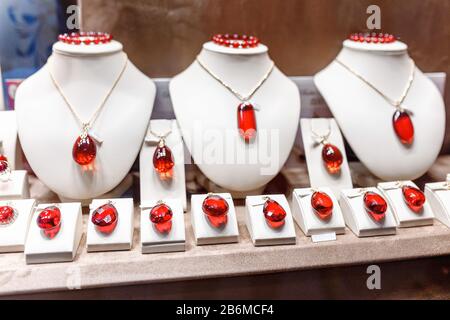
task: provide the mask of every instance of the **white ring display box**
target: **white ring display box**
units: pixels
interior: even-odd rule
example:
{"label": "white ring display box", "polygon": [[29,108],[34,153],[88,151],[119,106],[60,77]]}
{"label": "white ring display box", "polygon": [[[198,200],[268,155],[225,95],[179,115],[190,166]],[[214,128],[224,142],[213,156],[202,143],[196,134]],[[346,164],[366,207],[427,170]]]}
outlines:
{"label": "white ring display box", "polygon": [[426,197],[429,202],[435,216],[439,221],[448,227],[450,227],[450,173],[444,182],[438,182],[425,184],[425,193]]}
{"label": "white ring display box", "polygon": [[[88,252],[107,251],[130,250],[132,246],[134,227],[134,213],[133,198],[117,198],[115,199],[94,199],[89,207],[90,211],[89,218],[87,222],[87,238],[86,243]],[[112,232],[108,234],[103,233],[96,229],[96,227],[92,221],[93,214],[97,208],[108,203],[113,205],[117,211],[117,222],[116,226]]]}
{"label": "white ring display box", "polygon": [[[311,236],[313,242],[336,240],[336,234],[345,234],[345,222],[337,199],[331,189],[326,187],[321,188],[308,188],[294,189],[292,197],[292,213],[296,222],[306,236]],[[328,219],[324,220],[317,215],[311,203],[311,199],[315,191],[318,192],[324,193],[331,198],[333,205],[332,214]]]}
{"label": "white ring display box", "polygon": [[392,235],[396,234],[396,222],[393,214],[388,205],[385,214],[385,218],[380,223],[371,218],[364,205],[364,192],[372,192],[380,195],[381,193],[377,188],[371,187],[362,189],[359,188],[342,190],[339,202],[346,224],[356,236],[361,237],[387,235]]}
{"label": "white ring display box", "polygon": [[[296,244],[296,237],[295,228],[289,204],[285,196],[281,194],[276,194],[273,195],[247,196],[245,202],[246,225],[254,245],[257,246],[284,245]],[[263,210],[264,204],[267,199],[275,200],[285,211],[286,215],[284,221],[284,225],[278,228],[272,228],[267,222]]]}
{"label": "white ring display box", "polygon": [[161,203],[166,204],[172,211],[172,223],[170,231],[165,233],[159,232],[150,219],[150,212],[153,207],[158,204],[159,200],[146,200],[141,205],[140,228],[140,238],[142,253],[159,253],[168,252],[185,251],[186,246],[184,214],[182,203],[179,199],[163,199]]}
{"label": "white ring display box", "polygon": [[434,221],[434,215],[427,200],[420,211],[416,212],[410,209],[405,201],[402,191],[402,186],[410,186],[414,188],[419,188],[411,181],[397,181],[395,182],[382,182],[378,184],[378,189],[380,189],[382,193],[388,201],[390,208],[394,214],[398,227],[413,227],[427,225],[432,225]]}
{"label": "white ring display box", "polygon": [[238,242],[239,238],[239,232],[234,204],[230,193],[215,193],[213,194],[222,197],[227,202],[228,206],[227,220],[226,224],[218,228],[213,226],[208,220],[202,209],[202,203],[209,194],[197,194],[191,196],[191,221],[194,233],[195,239],[197,245],[217,244],[224,243],[231,243]]}
{"label": "white ring display box", "polygon": [[[28,264],[63,262],[68,262],[73,261],[78,249],[83,233],[81,203],[75,203],[42,204],[38,205],[32,217],[25,246],[25,256],[27,265]],[[54,238],[50,239],[44,236],[41,229],[37,225],[36,221],[40,211],[47,207],[56,205],[60,209],[61,215],[61,226],[59,231]]]}

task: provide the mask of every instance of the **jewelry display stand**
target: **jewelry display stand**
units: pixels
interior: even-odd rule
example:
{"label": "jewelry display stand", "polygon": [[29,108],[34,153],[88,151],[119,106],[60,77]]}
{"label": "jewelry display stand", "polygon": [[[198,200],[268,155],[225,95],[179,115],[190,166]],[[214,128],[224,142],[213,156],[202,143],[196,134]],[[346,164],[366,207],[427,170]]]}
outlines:
{"label": "jewelry display stand", "polygon": [[[261,44],[254,48],[238,49],[224,47],[209,42],[204,44],[198,59],[225,83],[240,93],[248,93],[258,88],[249,101],[255,108],[257,133],[255,139],[247,143],[239,134],[237,111],[241,101],[201,66],[198,61],[194,61],[188,68],[171,80],[169,87],[175,115],[187,147],[195,163],[207,178],[219,186],[231,192],[240,191],[243,198],[245,192],[254,193],[256,189],[261,191],[266,184],[277,175],[290,154],[296,135],[300,113],[300,98],[297,86],[275,67],[259,88],[255,85],[261,82],[271,69],[272,62],[268,55],[268,48]],[[265,158],[260,160],[260,154],[264,154]],[[245,179],[236,178],[245,176]]]}
{"label": "jewelry display stand", "polygon": [[214,227],[209,223],[205,213],[202,211],[202,204],[207,195],[208,194],[199,194],[191,196],[191,221],[194,233],[195,239],[197,245],[202,245],[239,242],[239,232],[237,222],[235,209],[232,197],[229,193],[220,193],[219,195],[227,201],[229,208],[227,216],[228,216],[228,220],[226,224],[219,228]]}
{"label": "jewelry display stand", "polygon": [[0,226],[0,253],[15,252],[20,252],[24,251],[25,242],[27,235],[31,217],[34,207],[35,203],[35,199],[28,199],[26,200],[0,201],[0,206],[5,206],[7,205],[12,207],[17,211],[17,216],[12,224]]}
{"label": "jewelry display stand", "polygon": [[41,229],[37,226],[36,221],[39,214],[39,210],[54,204],[42,204],[38,205],[32,217],[25,246],[25,256],[27,264],[63,262],[68,262],[73,261],[79,246],[83,232],[81,205],[80,203],[59,203],[58,206],[61,212],[61,228],[57,235],[52,239],[46,238],[42,233]]}
{"label": "jewelry display stand", "polygon": [[[294,224],[288,201],[284,195],[280,194],[270,195],[250,196],[246,197],[245,204],[245,209],[246,225],[253,243],[256,246],[285,245],[296,244],[296,237]],[[269,226],[265,218],[263,211],[263,206],[265,201],[264,197],[268,197],[277,202],[282,206],[286,213],[285,221],[284,225],[276,229]]]}
{"label": "jewelry display stand", "polygon": [[[338,125],[334,119],[322,118],[316,118],[314,119],[301,119],[301,129],[308,172],[311,187],[316,188],[326,186],[330,187],[335,195],[339,196],[341,190],[353,188],[352,181],[344,144]],[[313,132],[319,135],[326,135],[329,131],[329,136],[324,143],[328,143],[332,144],[338,148],[342,154],[343,160],[339,172],[331,174],[327,171],[322,158],[322,146],[314,137]]]}
{"label": "jewelry display stand", "polygon": [[[442,145],[445,128],[445,109],[442,97],[437,88],[416,66],[414,70],[414,79],[402,106],[412,112],[411,119],[414,126],[414,140],[411,146],[402,145],[393,128],[393,115],[396,109],[371,87],[334,60],[330,65],[315,75],[314,82],[324,98],[350,146],[362,163],[374,174],[385,181],[412,180],[423,175],[434,163]],[[345,40],[341,51],[337,57],[340,61],[355,70],[388,97],[397,98],[402,96],[411,73],[411,61],[407,51],[407,45],[399,41],[387,44],[359,43],[349,40]]]}
{"label": "jewelry display stand", "polygon": [[[394,214],[398,227],[412,227],[428,225],[432,225],[434,221],[434,216],[428,201],[425,202],[421,211],[416,213],[408,207],[404,199],[401,186],[399,186],[399,182],[383,182],[378,184],[378,189],[382,191],[382,193],[388,202],[390,208]],[[418,188],[412,181],[401,181],[402,184]]]}
{"label": "jewelry display stand", "polygon": [[[139,161],[140,167],[140,188],[141,202],[148,200],[157,200],[165,198],[169,198],[180,199],[184,210],[187,210],[186,188],[184,158],[184,146],[179,129],[175,120],[151,120],[145,141],[141,149]],[[160,139],[152,133],[160,135],[170,133],[164,138],[166,146],[170,148],[174,161],[173,173],[170,179],[163,180],[155,170],[153,163],[153,155]]]}
{"label": "jewelry display stand", "polygon": [[23,170],[14,170],[10,172],[9,180],[5,181],[0,181],[0,200],[6,200],[27,199],[30,197],[27,171]]}
{"label": "jewelry display stand", "polygon": [[[87,224],[87,236],[86,243],[88,252],[108,251],[131,250],[132,245],[134,226],[134,213],[133,198],[117,198],[115,199],[97,199],[93,200],[90,206],[90,212]],[[93,213],[100,206],[108,203],[109,201],[117,209],[118,215],[116,228],[109,234],[104,234],[98,231],[95,226],[91,221]]]}
{"label": "jewelry display stand", "polygon": [[[39,179],[62,198],[69,199],[89,199],[98,198],[113,189],[122,182],[132,166],[140,150],[149,122],[156,90],[154,83],[128,60],[125,66],[126,57],[119,42],[113,40],[109,43],[96,45],[71,45],[59,41],[53,45],[53,52],[46,65],[22,83],[17,90],[16,99],[16,109],[19,137],[28,162]],[[100,110],[88,133],[96,140],[97,152],[93,168],[86,170],[73,160],[72,149],[82,129],[77,121],[87,121]],[[67,100],[79,116],[77,118],[69,107]],[[57,89],[56,82],[61,89],[67,101]],[[106,101],[102,110],[98,108],[102,101]],[[109,91],[111,96],[104,98]],[[54,84],[50,72],[55,80]],[[117,79],[117,86],[113,85]]]}
{"label": "jewelry display stand", "polygon": [[22,161],[23,163],[22,155],[17,133],[17,124],[16,115],[15,111],[2,111],[0,114],[0,154],[6,155],[11,170],[22,169]]}
{"label": "jewelry display stand", "polygon": [[[442,223],[448,227],[450,227],[450,183],[447,181],[445,182],[438,182],[425,184],[425,194],[428,201],[431,207],[436,218]],[[448,175],[447,179],[448,181],[450,177]]]}
{"label": "jewelry display stand", "polygon": [[150,220],[149,216],[151,208],[156,205],[157,201],[144,201],[141,205],[140,230],[140,237],[142,253],[159,253],[168,252],[185,251],[185,247],[186,247],[184,215],[182,203],[179,199],[165,199],[162,201],[171,208],[173,214],[172,219],[172,226],[170,232],[163,234],[156,230],[153,223]]}
{"label": "jewelry display stand", "polygon": [[364,191],[371,191],[380,194],[380,192],[377,188],[358,189],[352,189],[342,190],[339,202],[346,224],[357,237],[362,237],[386,235],[391,235],[396,234],[396,221],[388,205],[388,207],[385,213],[385,219],[380,223],[374,221],[369,215],[364,207],[363,197]]}
{"label": "jewelry display stand", "polygon": [[[308,188],[294,189],[292,200],[292,212],[295,220],[306,236],[311,236],[313,242],[323,241],[336,240],[336,234],[345,234],[345,223],[338,201],[333,193],[331,188],[323,187],[314,189]],[[311,204],[311,196],[316,191],[320,191],[326,193],[331,199],[333,203],[333,208],[331,217],[327,220],[321,220],[314,211],[314,210]]]}

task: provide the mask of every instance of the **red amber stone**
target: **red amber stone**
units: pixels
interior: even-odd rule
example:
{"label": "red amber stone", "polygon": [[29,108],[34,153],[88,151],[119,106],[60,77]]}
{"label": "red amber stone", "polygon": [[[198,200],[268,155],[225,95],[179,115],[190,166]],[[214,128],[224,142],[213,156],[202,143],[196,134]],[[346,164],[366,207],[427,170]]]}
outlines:
{"label": "red amber stone", "polygon": [[169,233],[172,227],[172,219],[173,213],[171,209],[168,205],[161,203],[163,204],[158,204],[151,209],[150,214],[150,221],[155,224],[154,225],[157,230],[161,233]]}
{"label": "red amber stone", "polygon": [[202,209],[210,223],[217,228],[224,226],[227,222],[228,219],[227,216],[229,208],[228,202],[222,197],[218,195],[208,195],[204,200],[202,204]]}
{"label": "red amber stone", "polygon": [[78,137],[73,147],[72,153],[74,161],[80,165],[83,166],[91,164],[94,160],[96,156],[96,146],[94,140],[88,135],[85,137]]}
{"label": "red amber stone", "polygon": [[51,239],[57,235],[60,230],[61,224],[61,213],[59,208],[55,206],[49,206],[42,210],[39,214],[37,218],[37,223],[40,229],[41,228],[44,235]]}
{"label": "red amber stone", "polygon": [[264,203],[263,210],[264,216],[266,220],[270,227],[275,228],[279,228],[283,226],[285,222],[286,212],[283,208],[277,201],[270,199],[269,199]]}
{"label": "red amber stone", "polygon": [[255,138],[256,134],[256,119],[254,107],[252,104],[245,102],[238,105],[237,114],[239,132],[242,138],[248,143]]}
{"label": "red amber stone", "polygon": [[2,154],[0,154],[0,161],[8,161],[8,160],[6,156]]}
{"label": "red amber stone", "polygon": [[405,111],[397,110],[393,116],[393,124],[394,130],[396,134],[402,143],[408,145],[412,144],[414,137],[414,127],[411,119],[409,114]]}
{"label": "red amber stone", "polygon": [[9,166],[8,162],[5,160],[0,160],[0,173],[2,173],[6,172]]}
{"label": "red amber stone", "polygon": [[311,205],[314,210],[314,211],[318,217],[322,220],[327,220],[331,218],[333,210],[333,202],[329,195],[323,192],[317,191],[316,190],[311,197]]}
{"label": "red amber stone", "polygon": [[338,147],[332,144],[325,144],[322,149],[322,158],[324,162],[325,166],[327,170],[330,174],[334,174],[339,172],[343,161],[343,157],[341,152]]}
{"label": "red amber stone", "polygon": [[374,192],[369,192],[365,193],[363,198],[364,204],[366,210],[372,218],[374,220],[377,222],[381,222],[385,217],[385,213],[387,209],[387,203],[384,198],[380,195]]}
{"label": "red amber stone", "polygon": [[118,219],[118,212],[114,205],[110,203],[106,203],[95,209],[92,215],[91,221],[95,226],[98,231],[105,234],[109,234],[113,232],[116,227]]}
{"label": "red amber stone", "polygon": [[156,171],[159,175],[162,180],[167,179],[172,177],[172,174],[174,165],[174,161],[172,153],[169,147],[165,145],[158,145],[155,150],[153,157],[153,164]]}
{"label": "red amber stone", "polygon": [[0,226],[3,225],[8,225],[14,222],[17,216],[17,212],[16,211],[13,207],[7,205],[5,206],[1,206],[0,209]]}
{"label": "red amber stone", "polygon": [[404,199],[408,207],[413,211],[417,213],[421,211],[426,200],[424,193],[419,189],[415,187],[405,185],[405,186],[402,187],[402,191]]}

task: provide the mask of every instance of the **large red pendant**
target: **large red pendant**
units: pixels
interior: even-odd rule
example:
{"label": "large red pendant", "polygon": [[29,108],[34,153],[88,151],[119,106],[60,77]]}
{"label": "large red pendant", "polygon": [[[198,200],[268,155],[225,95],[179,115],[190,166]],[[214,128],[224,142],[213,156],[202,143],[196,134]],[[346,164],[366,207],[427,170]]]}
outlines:
{"label": "large red pendant", "polygon": [[37,225],[42,231],[45,236],[51,239],[57,235],[60,230],[61,226],[61,213],[59,208],[55,206],[49,206],[42,210],[39,214],[37,218]]}
{"label": "large red pendant", "polygon": [[245,102],[238,105],[237,111],[237,117],[239,132],[242,138],[248,143],[256,137],[256,129],[257,131],[256,122],[256,118],[254,106],[251,103]]}
{"label": "large red pendant", "polygon": [[217,228],[224,226],[227,222],[228,218],[227,216],[229,208],[228,202],[222,197],[218,195],[208,195],[204,200],[202,204],[202,209],[210,223]]}
{"label": "large red pendant", "polygon": [[264,216],[269,226],[273,228],[278,228],[282,227],[285,223],[286,212],[282,206],[276,201],[271,199],[267,199],[264,204],[263,209]]}
{"label": "large red pendant", "polygon": [[72,153],[74,161],[81,166],[85,166],[91,164],[94,160],[96,156],[96,146],[94,141],[87,133],[86,135],[82,135],[78,137],[75,143],[74,142]]}
{"label": "large red pendant", "polygon": [[159,143],[154,152],[153,157],[153,165],[156,171],[159,175],[162,180],[169,179],[173,176],[174,159],[170,148],[163,143]]}
{"label": "large red pendant", "polygon": [[15,220],[17,216],[18,215],[16,210],[12,207],[7,205],[5,206],[1,206],[0,209],[0,226],[4,226],[12,224]]}
{"label": "large red pendant", "polygon": [[379,222],[383,221],[385,217],[385,214],[387,210],[387,203],[384,198],[380,195],[374,192],[369,191],[364,194],[363,200],[365,209],[374,221]]}
{"label": "large red pendant", "polygon": [[410,115],[405,111],[397,110],[393,116],[393,125],[395,133],[403,144],[408,145],[412,144],[414,139],[414,127]]}
{"label": "large red pendant", "polygon": [[173,213],[170,207],[164,203],[160,203],[153,207],[150,212],[150,220],[154,225],[158,232],[163,233],[169,233],[172,227],[172,219]]}
{"label": "large red pendant", "polygon": [[341,152],[337,146],[328,143],[323,146],[322,151],[322,158],[324,162],[324,164],[327,170],[330,174],[335,174],[339,172],[342,164],[343,162],[343,157]]}
{"label": "large red pendant", "polygon": [[118,219],[118,211],[112,203],[106,203],[95,209],[92,215],[91,221],[95,226],[98,231],[104,234],[111,234],[116,227]]}
{"label": "large red pendant", "polygon": [[312,194],[311,199],[311,205],[319,219],[324,220],[328,220],[331,218],[333,210],[333,202],[329,195],[323,192],[317,191]]}
{"label": "large red pendant", "polygon": [[426,200],[426,198],[424,194],[420,189],[410,186],[406,185],[402,187],[402,191],[405,202],[410,209],[414,212],[416,213],[420,213]]}

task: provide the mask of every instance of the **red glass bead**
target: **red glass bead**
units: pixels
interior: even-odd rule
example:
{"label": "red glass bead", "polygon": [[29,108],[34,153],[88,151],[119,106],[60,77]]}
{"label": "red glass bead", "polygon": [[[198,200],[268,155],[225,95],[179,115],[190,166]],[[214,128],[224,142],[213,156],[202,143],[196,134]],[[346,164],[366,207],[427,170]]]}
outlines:
{"label": "red glass bead", "polygon": [[118,218],[118,212],[115,206],[111,203],[106,203],[95,209],[92,215],[91,221],[95,226],[98,231],[105,234],[111,234],[115,229],[117,224]]}
{"label": "red glass bead", "polygon": [[91,42],[92,41],[88,38],[83,40],[84,44],[89,45]]}
{"label": "red glass bead", "polygon": [[2,154],[0,154],[0,161],[8,161],[8,160],[6,156]]}
{"label": "red glass bead", "polygon": [[217,228],[224,226],[227,222],[228,218],[227,216],[229,208],[228,202],[222,197],[218,195],[208,195],[204,200],[202,204],[202,209],[210,223]]}
{"label": "red glass bead", "polygon": [[239,132],[242,138],[248,143],[256,137],[256,129],[257,131],[256,122],[256,117],[254,107],[252,104],[246,102],[239,104],[237,111],[237,117]]}
{"label": "red glass bead", "polygon": [[51,239],[57,235],[60,230],[61,226],[61,213],[59,208],[55,206],[49,206],[42,210],[39,214],[37,218],[37,225],[42,231],[45,236]]}
{"label": "red glass bead", "polygon": [[156,171],[159,175],[162,180],[171,178],[173,174],[174,160],[172,153],[170,149],[167,145],[163,144],[159,144],[156,148],[153,157],[153,165]]}
{"label": "red glass bead", "polygon": [[72,152],[73,158],[75,162],[82,166],[91,164],[94,160],[96,156],[96,146],[94,140],[88,135],[84,137],[79,136],[73,146]]}
{"label": "red glass bead", "polygon": [[402,187],[402,191],[404,199],[407,205],[413,212],[418,213],[421,211],[426,200],[426,198],[423,192],[419,189],[415,187],[406,185]]}
{"label": "red glass bead", "polygon": [[397,110],[393,116],[393,124],[394,130],[396,134],[402,143],[408,145],[412,144],[414,137],[414,127],[410,117],[408,113],[404,111]]}
{"label": "red glass bead", "polygon": [[329,195],[323,192],[317,191],[312,194],[311,199],[311,205],[314,210],[314,211],[318,217],[322,220],[328,220],[331,218],[333,210],[333,202]]}
{"label": "red glass bead", "polygon": [[274,228],[278,228],[282,227],[285,223],[286,212],[280,204],[276,201],[272,199],[268,199],[264,204],[263,209],[264,216],[266,220],[270,227]]}
{"label": "red glass bead", "polygon": [[323,146],[322,151],[322,158],[324,162],[324,164],[327,170],[330,174],[334,174],[339,172],[342,164],[343,162],[343,157],[341,152],[337,146],[328,143]]}
{"label": "red glass bead", "polygon": [[385,217],[385,213],[387,210],[387,203],[384,198],[380,195],[374,192],[369,191],[364,194],[363,200],[365,209],[374,221],[379,222],[383,221]]}
{"label": "red glass bead", "polygon": [[17,216],[17,212],[13,207],[6,205],[0,207],[0,226],[3,226],[8,225],[14,222]]}
{"label": "red glass bead", "polygon": [[161,233],[169,233],[172,227],[172,219],[173,213],[171,209],[167,204],[161,203],[162,204],[158,204],[151,209],[150,214],[150,220],[154,225],[157,230]]}

